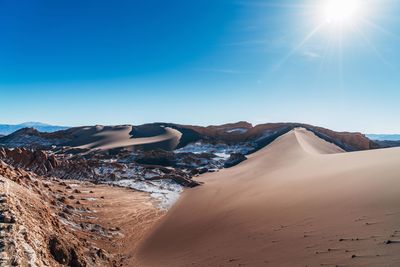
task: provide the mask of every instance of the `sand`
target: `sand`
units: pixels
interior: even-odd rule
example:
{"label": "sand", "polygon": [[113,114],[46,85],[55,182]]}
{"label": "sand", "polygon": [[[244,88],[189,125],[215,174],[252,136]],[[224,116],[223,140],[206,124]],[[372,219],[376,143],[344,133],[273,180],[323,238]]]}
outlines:
{"label": "sand", "polygon": [[98,247],[103,249],[114,256],[114,260],[122,266],[137,266],[136,251],[138,243],[154,224],[158,220],[164,215],[165,211],[157,208],[157,204],[154,201],[148,194],[125,188],[113,187],[106,185],[97,185],[89,183],[81,183],[77,181],[67,182],[73,189],[77,189],[81,192],[78,194],[73,194],[80,203],[79,205],[73,202],[70,204],[76,208],[89,207],[90,211],[88,218],[76,219],[74,223],[88,223],[91,225],[99,225],[105,229],[120,229],[112,234],[102,235],[80,231],[81,232],[74,231],[78,235],[92,241]]}
{"label": "sand", "polygon": [[79,136],[75,142],[80,143],[76,148],[81,149],[90,149],[90,151],[103,151],[118,148],[127,148],[135,146],[143,146],[148,145],[173,148],[177,146],[182,135],[179,131],[168,127],[164,127],[164,133],[148,137],[133,138],[130,134],[133,126],[127,125],[125,126],[106,127],[100,128],[103,126],[96,126],[100,129],[93,133],[92,131],[85,132]]}
{"label": "sand", "polygon": [[[249,159],[235,167],[215,173],[205,174],[199,178],[205,185],[185,191],[179,200],[146,237],[145,241],[139,247],[139,259],[142,266],[347,266],[400,266],[400,244],[396,242],[400,237],[400,148],[385,149],[346,153],[334,145],[326,142],[300,127],[280,137],[267,147],[249,156]],[[396,241],[388,244],[384,244],[386,240]]]}

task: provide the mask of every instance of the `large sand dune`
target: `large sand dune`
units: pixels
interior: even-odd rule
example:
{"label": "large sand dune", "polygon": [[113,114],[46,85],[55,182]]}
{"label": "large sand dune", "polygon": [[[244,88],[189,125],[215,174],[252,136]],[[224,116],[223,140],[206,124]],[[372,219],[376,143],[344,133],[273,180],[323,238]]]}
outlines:
{"label": "large sand dune", "polygon": [[70,145],[76,148],[92,151],[103,151],[118,148],[146,147],[168,149],[174,149],[178,144],[182,134],[177,130],[167,127],[154,127],[146,132],[145,137],[136,137],[131,134],[135,132],[132,125],[123,125],[119,126],[106,126],[84,127],[73,133],[76,136]]}
{"label": "large sand dune", "polygon": [[[200,178],[204,185],[186,191],[177,203],[160,222],[140,247],[139,258],[144,266],[347,266],[400,266],[400,235],[400,148],[344,153],[334,145],[326,142],[304,129],[295,129],[282,136],[263,149],[249,156],[248,160],[231,169],[225,169],[217,173],[206,174]],[[388,240],[395,241],[388,244],[384,242]]]}

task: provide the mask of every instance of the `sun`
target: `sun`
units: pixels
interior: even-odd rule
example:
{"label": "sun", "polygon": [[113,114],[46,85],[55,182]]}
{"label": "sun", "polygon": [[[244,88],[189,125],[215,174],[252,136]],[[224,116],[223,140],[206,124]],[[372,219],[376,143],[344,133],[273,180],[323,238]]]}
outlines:
{"label": "sun", "polygon": [[337,25],[342,25],[350,24],[356,21],[360,18],[362,9],[361,0],[326,0],[322,2],[321,11],[322,19],[327,23]]}

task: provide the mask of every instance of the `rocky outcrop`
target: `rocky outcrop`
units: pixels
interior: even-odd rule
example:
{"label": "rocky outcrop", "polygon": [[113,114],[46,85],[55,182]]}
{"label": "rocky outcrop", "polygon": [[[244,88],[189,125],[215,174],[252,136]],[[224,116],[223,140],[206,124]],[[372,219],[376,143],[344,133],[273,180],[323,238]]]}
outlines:
{"label": "rocky outcrop", "polygon": [[[242,121],[241,122],[218,125],[207,126],[207,127],[187,125],[175,125],[174,127],[184,128],[192,131],[196,133],[197,140],[193,141],[204,140],[214,142],[222,141],[229,144],[246,141],[247,139],[247,132],[253,128],[252,124]],[[185,133],[186,132],[180,131],[184,133],[182,138],[186,138]]]}
{"label": "rocky outcrop", "polygon": [[374,142],[378,144],[380,146],[378,147],[385,148],[396,147],[400,147],[400,141],[384,140],[375,140]]}
{"label": "rocky outcrop", "polygon": [[34,148],[41,149],[49,149],[53,146],[58,146],[62,144],[68,140],[63,134],[64,131],[62,131],[51,133],[46,133],[40,132],[33,128],[23,128],[9,135],[0,138],[0,146],[15,148],[18,147]]}
{"label": "rocky outcrop", "polygon": [[77,253],[77,249],[73,247],[70,243],[59,236],[54,235],[50,237],[49,242],[49,249],[51,254],[56,261],[61,264],[73,267],[82,267],[87,266],[87,264],[83,258],[83,256]]}
{"label": "rocky outcrop", "polygon": [[368,138],[363,134],[355,132],[336,132],[325,128],[308,125],[303,125],[303,127],[311,131],[316,135],[321,138],[329,142],[333,143],[346,151],[356,151],[374,149],[380,148],[379,144],[373,141]]}
{"label": "rocky outcrop", "polygon": [[24,169],[28,171],[32,171],[39,175],[45,175],[60,166],[60,162],[56,158],[54,155],[50,155],[43,151],[39,150],[34,150],[22,148],[10,149],[0,147],[0,159],[12,165],[12,166]]}
{"label": "rocky outcrop", "polygon": [[170,166],[173,166],[175,162],[175,156],[173,152],[166,151],[162,150],[153,150],[151,151],[146,151],[139,153],[135,159],[135,163],[136,162],[140,164],[151,165]]}
{"label": "rocky outcrop", "polygon": [[0,147],[0,160],[2,160],[8,164],[16,168],[20,168],[26,171],[31,171],[38,175],[50,177],[52,176],[64,179],[90,180],[94,181],[96,180],[95,169],[101,164],[96,160],[87,160],[83,158],[69,159],[65,159],[61,156],[58,158],[53,154],[41,150],[27,149],[23,148],[9,149]]}
{"label": "rocky outcrop", "polygon": [[155,176],[148,179],[149,181],[169,179],[175,181],[176,183],[185,187],[191,187],[189,188],[195,187],[201,184],[200,182],[196,181],[191,179],[191,176],[190,176],[185,173],[173,171],[174,172],[161,176]]}
{"label": "rocky outcrop", "polygon": [[[1,262],[3,266],[59,266],[55,257],[51,253],[49,246],[49,236],[58,235],[68,239],[68,246],[73,247],[81,247],[75,251],[74,262],[70,261],[62,263],[68,266],[87,266],[83,251],[84,245],[72,235],[66,232],[66,230],[52,211],[50,202],[47,202],[53,197],[45,187],[43,181],[39,179],[33,174],[11,167],[0,160],[0,185],[2,194],[0,197],[0,206],[2,217],[0,220],[0,224],[4,233],[2,233]],[[82,265],[75,265],[79,262]]]}
{"label": "rocky outcrop", "polygon": [[228,160],[224,163],[224,167],[227,168],[233,167],[234,166],[247,159],[243,154],[239,153],[234,153],[233,155],[232,153]]}
{"label": "rocky outcrop", "polygon": [[109,159],[93,155],[89,158],[85,158],[77,156],[63,159],[61,155],[55,156],[39,150],[34,150],[21,148],[13,149],[0,148],[0,158],[14,167],[33,172],[38,175],[63,179],[86,180],[98,183],[109,182],[113,182],[124,179],[141,180],[171,180],[185,187],[193,187],[199,185],[198,182],[191,180],[192,175],[190,171],[181,170],[178,168],[174,168],[176,160],[174,153],[162,150],[143,152],[137,160],[140,164],[135,162],[125,163],[109,162]]}
{"label": "rocky outcrop", "polygon": [[[109,232],[116,232],[108,228],[104,234],[101,230],[81,226],[81,220],[87,220],[89,210],[81,204],[77,204],[70,198],[73,194],[80,195],[78,188],[73,189],[64,182],[52,179],[46,179],[33,173],[27,172],[21,169],[10,166],[0,160],[0,228],[1,232],[0,251],[0,266],[69,266],[73,267],[94,266],[121,266],[116,262],[122,258],[97,247],[97,240],[107,234],[107,241],[113,237]],[[98,224],[98,228],[104,229]],[[80,182],[75,181],[75,185]]]}

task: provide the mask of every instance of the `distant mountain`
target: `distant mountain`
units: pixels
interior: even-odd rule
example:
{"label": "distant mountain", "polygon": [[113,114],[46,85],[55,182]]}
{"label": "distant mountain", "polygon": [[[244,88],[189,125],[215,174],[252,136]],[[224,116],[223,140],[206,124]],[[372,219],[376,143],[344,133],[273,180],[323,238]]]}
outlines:
{"label": "distant mountain", "polygon": [[64,130],[70,127],[60,126],[56,126],[42,123],[38,122],[26,122],[24,123],[15,125],[7,124],[0,124],[0,135],[7,135],[12,133],[23,128],[33,128],[41,132],[54,132],[60,130]]}
{"label": "distant mountain", "polygon": [[384,141],[400,141],[400,134],[368,134],[366,135],[369,139],[373,140]]}

